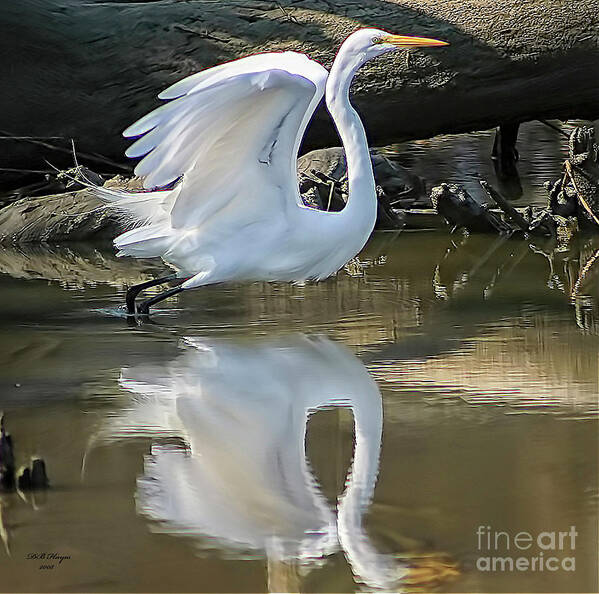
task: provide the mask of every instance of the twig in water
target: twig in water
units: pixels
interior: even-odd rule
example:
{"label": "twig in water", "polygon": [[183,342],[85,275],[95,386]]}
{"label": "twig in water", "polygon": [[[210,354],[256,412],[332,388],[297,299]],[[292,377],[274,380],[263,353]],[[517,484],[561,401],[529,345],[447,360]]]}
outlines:
{"label": "twig in water", "polygon": [[485,191],[491,198],[508,217],[510,219],[522,230],[529,233],[529,223],[506,199],[485,180],[480,180],[480,184]]}
{"label": "twig in water", "polygon": [[551,123],[546,120],[538,120],[539,122],[556,131],[562,135],[569,139],[570,135],[566,132],[557,126]]}

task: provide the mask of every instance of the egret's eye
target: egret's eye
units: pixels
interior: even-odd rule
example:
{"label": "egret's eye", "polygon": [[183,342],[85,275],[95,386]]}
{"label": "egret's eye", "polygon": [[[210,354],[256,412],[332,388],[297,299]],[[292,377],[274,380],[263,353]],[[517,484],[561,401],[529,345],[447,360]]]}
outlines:
{"label": "egret's eye", "polygon": [[373,37],[372,39],[372,43],[375,44],[379,44],[383,43],[383,39],[380,37]]}

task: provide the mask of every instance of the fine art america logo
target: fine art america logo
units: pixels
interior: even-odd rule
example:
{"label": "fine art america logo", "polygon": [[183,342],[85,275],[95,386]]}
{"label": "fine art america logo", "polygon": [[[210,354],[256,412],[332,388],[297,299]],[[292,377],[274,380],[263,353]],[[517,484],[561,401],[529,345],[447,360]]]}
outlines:
{"label": "fine art america logo", "polygon": [[477,538],[477,548],[479,552],[476,562],[477,570],[485,572],[522,572],[529,571],[538,572],[575,571],[575,553],[577,532],[575,526],[571,526],[568,531],[544,531],[536,534],[524,531],[513,534],[503,531],[497,531],[488,526],[479,526],[476,532]]}

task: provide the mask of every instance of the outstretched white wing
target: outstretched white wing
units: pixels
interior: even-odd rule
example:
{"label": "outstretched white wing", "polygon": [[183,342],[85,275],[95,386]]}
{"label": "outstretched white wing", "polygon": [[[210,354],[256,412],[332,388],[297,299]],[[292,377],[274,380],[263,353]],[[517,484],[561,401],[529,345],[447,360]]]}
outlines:
{"label": "outstretched white wing", "polygon": [[257,55],[218,66],[183,79],[160,94],[160,98],[172,100],[139,120],[124,132],[125,136],[141,136],[125,153],[131,157],[143,157],[134,172],[144,179],[144,188],[149,189],[163,187],[181,178],[175,189],[166,196],[163,192],[153,192],[173,228],[190,228],[199,226],[209,218],[224,209],[259,212],[263,209],[285,208],[302,202],[297,185],[296,158],[305,129],[324,93],[327,71],[320,65],[301,54],[287,52]]}

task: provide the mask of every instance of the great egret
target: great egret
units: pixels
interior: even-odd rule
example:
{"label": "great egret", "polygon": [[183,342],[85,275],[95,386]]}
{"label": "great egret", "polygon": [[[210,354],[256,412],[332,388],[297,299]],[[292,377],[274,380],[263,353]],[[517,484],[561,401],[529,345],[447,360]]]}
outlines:
{"label": "great egret", "polygon": [[[177,82],[158,96],[171,101],[151,112],[125,130],[125,137],[140,137],[125,153],[130,157],[144,157],[134,169],[147,191],[135,193],[96,187],[97,195],[132,218],[135,227],[114,239],[120,255],[161,258],[178,271],[174,274],[129,288],[126,301],[129,313],[136,313],[135,298],[143,289],[172,280],[185,279],[179,286],[141,303],[136,312],[146,314],[152,305],[183,290],[225,281],[292,281],[321,280],[335,273],[363,247],[374,226],[377,208],[375,186],[365,130],[349,99],[350,84],[356,71],[370,59],[397,49],[447,45],[446,41],[395,35],[376,29],[361,29],[350,35],[340,47],[329,74],[324,67],[304,55],[292,52],[258,54],[210,68]],[[344,146],[347,160],[349,195],[346,207],[338,213],[326,212],[304,206],[297,185],[296,159],[303,134],[326,89],[326,102]]]}
{"label": "great egret", "polygon": [[[361,361],[345,348],[323,336],[309,337],[301,334],[260,340],[184,339],[184,350],[164,367],[154,364],[122,369],[120,384],[135,396],[125,411],[110,418],[95,436],[95,440],[106,441],[141,436],[183,440],[184,447],[155,443],[145,465],[145,475],[138,480],[137,506],[140,512],[158,522],[164,531],[193,538],[201,546],[217,544],[220,549],[265,555],[270,568],[299,561],[309,566],[342,549],[356,578],[374,588],[394,589],[409,572],[406,562],[377,550],[364,527],[363,518],[368,510],[377,480],[383,421],[381,392]],[[320,408],[348,407],[354,416],[355,450],[345,489],[336,506],[330,504],[322,493],[306,455],[307,426],[310,416]]]}

